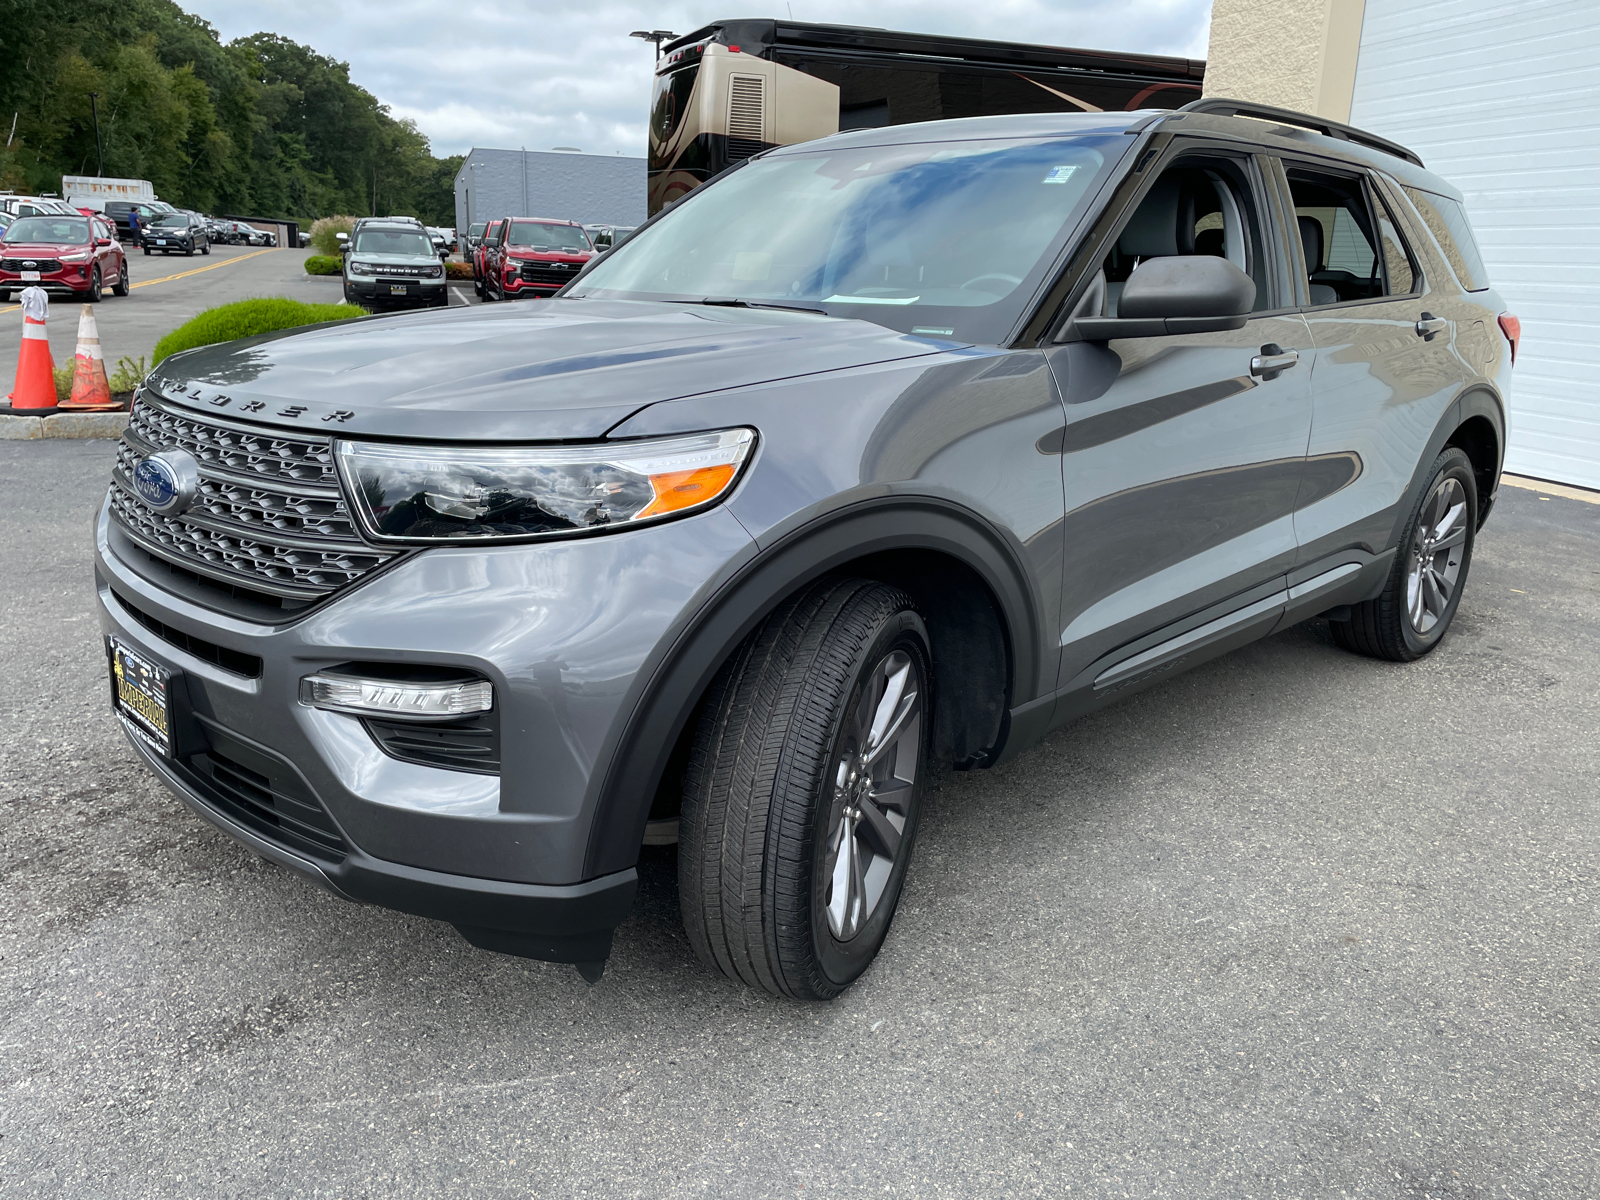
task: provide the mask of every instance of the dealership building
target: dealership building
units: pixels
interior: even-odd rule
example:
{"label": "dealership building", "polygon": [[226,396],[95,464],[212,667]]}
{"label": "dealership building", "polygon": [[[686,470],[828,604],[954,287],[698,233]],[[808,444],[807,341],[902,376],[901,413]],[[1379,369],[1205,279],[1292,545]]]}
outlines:
{"label": "dealership building", "polygon": [[465,232],[472,224],[510,216],[533,216],[576,221],[583,224],[638,226],[646,218],[646,160],[641,157],[610,156],[568,151],[533,151],[474,148],[467,154],[455,180],[456,227]]}
{"label": "dealership building", "polygon": [[1492,284],[1523,325],[1511,399],[1507,469],[1530,477],[1600,489],[1600,220],[1600,7],[1591,0],[1546,0],[1540,4],[1486,5],[1476,0],[1214,0],[1205,93],[1286,107],[1353,124],[1402,143],[1463,192]]}

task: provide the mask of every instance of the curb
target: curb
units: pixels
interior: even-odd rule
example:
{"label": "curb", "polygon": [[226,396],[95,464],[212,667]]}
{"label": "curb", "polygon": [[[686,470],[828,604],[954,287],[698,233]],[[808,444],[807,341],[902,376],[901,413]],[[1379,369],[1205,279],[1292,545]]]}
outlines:
{"label": "curb", "polygon": [[0,415],[0,440],[30,440],[46,438],[109,439],[120,437],[129,422],[128,412],[103,412],[99,413],[59,413],[43,417],[23,417],[11,415]]}

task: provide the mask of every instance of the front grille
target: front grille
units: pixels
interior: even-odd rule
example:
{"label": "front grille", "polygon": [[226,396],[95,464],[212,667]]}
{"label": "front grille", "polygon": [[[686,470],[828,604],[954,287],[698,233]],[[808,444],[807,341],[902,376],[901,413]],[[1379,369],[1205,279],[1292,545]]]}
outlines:
{"label": "front grille", "polygon": [[381,265],[359,273],[352,271],[352,275],[358,278],[364,275],[375,275],[381,277],[404,277],[409,279],[424,278],[440,278],[440,272],[435,268],[409,267]]}
{"label": "front grille", "polygon": [[583,264],[572,264],[524,262],[519,270],[523,281],[545,284],[564,285],[574,277]]}
{"label": "front grille", "polygon": [[[340,493],[329,438],[291,435],[192,416],[157,404],[145,395],[136,400],[112,475],[111,514],[124,534],[147,553],[217,581],[240,586],[286,600],[314,601],[348,585],[392,558],[394,552],[368,546],[356,534]],[[197,459],[200,479],[196,500],[189,510],[175,517],[164,517],[145,506],[131,486],[132,471],[143,456],[170,449],[184,449]]]}
{"label": "front grille", "polygon": [[347,847],[327,813],[290,770],[213,729],[207,733],[213,748],[187,758],[187,769],[210,786],[201,794],[212,806],[267,839],[297,853],[334,863],[344,860]]}
{"label": "front grille", "polygon": [[20,271],[25,270],[45,272],[55,272],[61,268],[60,260],[50,259],[44,259],[32,260],[11,258],[0,259],[0,269],[11,271]]}

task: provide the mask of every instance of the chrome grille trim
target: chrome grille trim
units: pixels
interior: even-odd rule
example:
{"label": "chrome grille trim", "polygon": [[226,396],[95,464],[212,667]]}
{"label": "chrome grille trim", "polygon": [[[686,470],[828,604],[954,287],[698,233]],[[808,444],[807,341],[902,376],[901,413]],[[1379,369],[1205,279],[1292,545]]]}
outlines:
{"label": "chrome grille trim", "polygon": [[[370,546],[359,538],[343,501],[333,463],[331,438],[289,434],[179,411],[151,399],[148,389],[137,398],[112,472],[110,512],[121,532],[147,553],[209,578],[294,601],[316,601],[344,587],[394,558],[396,551]],[[145,506],[131,487],[132,470],[142,456],[170,448],[187,450],[199,463],[200,485],[191,509],[175,517],[163,517]]]}

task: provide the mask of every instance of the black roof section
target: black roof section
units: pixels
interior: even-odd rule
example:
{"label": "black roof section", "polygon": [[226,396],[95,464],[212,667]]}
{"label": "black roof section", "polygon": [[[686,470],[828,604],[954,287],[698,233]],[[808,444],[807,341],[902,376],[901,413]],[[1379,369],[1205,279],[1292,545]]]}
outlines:
{"label": "black roof section", "polygon": [[742,52],[765,57],[775,50],[814,51],[847,56],[899,56],[1006,67],[1064,68],[1151,77],[1200,81],[1204,76],[1205,61],[1186,58],[1057,47],[894,31],[878,28],[808,23],[769,19],[725,19],[714,22],[663,46],[663,55],[678,48],[712,40],[739,47]]}
{"label": "black roof section", "polygon": [[1220,116],[1234,116],[1254,118],[1310,130],[1334,139],[1358,144],[1392,155],[1425,169],[1425,165],[1419,155],[1398,143],[1352,126],[1320,117],[1267,105],[1218,97],[1207,97],[1183,105],[1177,112],[1196,113]]}

